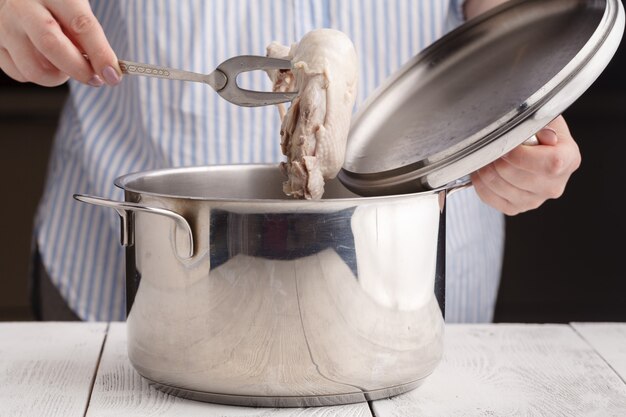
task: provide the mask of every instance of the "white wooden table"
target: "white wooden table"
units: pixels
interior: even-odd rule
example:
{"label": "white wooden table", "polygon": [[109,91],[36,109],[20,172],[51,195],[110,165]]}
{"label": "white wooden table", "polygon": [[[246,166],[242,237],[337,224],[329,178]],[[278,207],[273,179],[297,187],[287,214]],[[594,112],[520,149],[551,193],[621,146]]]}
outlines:
{"label": "white wooden table", "polygon": [[569,325],[447,325],[444,359],[435,372],[417,390],[389,399],[353,405],[301,409],[289,408],[278,409],[235,407],[198,402],[167,395],[153,388],[134,371],[126,355],[125,323],[0,323],[0,417],[35,416],[91,417],[110,416],[213,416],[217,417],[302,416],[570,416],[626,417],[626,323],[573,323]]}

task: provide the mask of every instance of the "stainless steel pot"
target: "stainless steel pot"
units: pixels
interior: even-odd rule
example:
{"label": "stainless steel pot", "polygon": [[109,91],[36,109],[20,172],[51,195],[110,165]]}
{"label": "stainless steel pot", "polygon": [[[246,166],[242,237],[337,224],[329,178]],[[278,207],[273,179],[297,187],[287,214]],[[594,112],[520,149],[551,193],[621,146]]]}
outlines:
{"label": "stainless steel pot", "polygon": [[442,357],[446,194],[462,186],[399,196],[357,197],[335,180],[328,183],[323,201],[288,200],[281,192],[282,176],[275,165],[233,165],[149,171],[120,177],[115,184],[125,190],[125,203],[76,194],[75,199],[116,209],[122,218],[122,243],[126,245],[128,354],[137,372],[169,392],[205,401],[254,406],[303,406],[337,404],[372,400],[405,392],[418,386],[435,368]]}

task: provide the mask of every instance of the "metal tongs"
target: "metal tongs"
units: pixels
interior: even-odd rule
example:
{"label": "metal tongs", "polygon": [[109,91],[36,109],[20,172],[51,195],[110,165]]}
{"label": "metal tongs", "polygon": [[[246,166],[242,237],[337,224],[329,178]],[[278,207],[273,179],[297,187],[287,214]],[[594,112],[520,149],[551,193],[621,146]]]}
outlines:
{"label": "metal tongs", "polygon": [[247,90],[239,87],[237,83],[237,75],[243,72],[258,70],[288,70],[293,68],[290,60],[273,58],[263,56],[243,55],[230,58],[223,62],[210,74],[203,74],[147,64],[122,60],[118,60],[122,73],[126,74],[205,83],[211,86],[221,97],[234,104],[241,106],[251,107],[277,104],[293,100],[297,96],[297,92],[268,92]]}

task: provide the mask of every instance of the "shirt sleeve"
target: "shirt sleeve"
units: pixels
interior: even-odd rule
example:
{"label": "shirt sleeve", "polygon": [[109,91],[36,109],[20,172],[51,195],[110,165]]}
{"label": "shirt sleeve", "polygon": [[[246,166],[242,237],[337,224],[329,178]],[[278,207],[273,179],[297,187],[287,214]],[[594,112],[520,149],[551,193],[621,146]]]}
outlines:
{"label": "shirt sleeve", "polygon": [[463,22],[467,19],[465,17],[463,8],[466,1],[467,0],[451,0],[451,11],[456,21]]}

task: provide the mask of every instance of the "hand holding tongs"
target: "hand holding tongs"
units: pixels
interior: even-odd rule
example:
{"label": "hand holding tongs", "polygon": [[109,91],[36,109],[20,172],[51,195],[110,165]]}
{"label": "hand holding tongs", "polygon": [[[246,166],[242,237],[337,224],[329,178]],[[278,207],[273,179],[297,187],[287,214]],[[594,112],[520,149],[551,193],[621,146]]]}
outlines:
{"label": "hand holding tongs", "polygon": [[262,56],[237,56],[224,61],[211,74],[203,74],[140,63],[118,60],[122,73],[130,75],[137,75],[178,80],[199,82],[209,84],[218,94],[231,103],[247,107],[277,104],[292,100],[297,96],[297,92],[270,92],[254,91],[240,88],[237,84],[236,78],[239,73],[256,70],[285,70],[292,69],[291,61],[284,59],[273,58]]}

